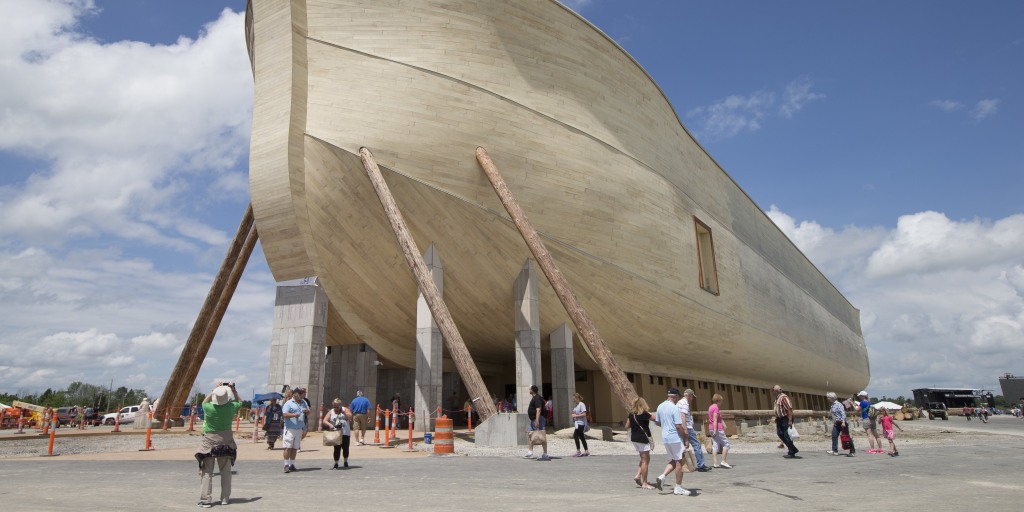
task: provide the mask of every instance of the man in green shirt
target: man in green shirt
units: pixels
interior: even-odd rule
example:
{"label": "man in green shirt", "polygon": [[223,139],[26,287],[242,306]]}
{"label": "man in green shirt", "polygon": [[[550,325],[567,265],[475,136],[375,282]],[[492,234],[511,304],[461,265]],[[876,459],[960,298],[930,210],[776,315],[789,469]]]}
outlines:
{"label": "man in green shirt", "polygon": [[227,505],[231,491],[231,469],[238,453],[231,429],[235,417],[242,404],[233,382],[228,385],[220,385],[204,398],[202,405],[204,414],[203,437],[202,444],[195,456],[199,463],[202,478],[199,506],[207,508],[212,506],[212,481],[215,465],[219,467],[221,478],[221,504]]}

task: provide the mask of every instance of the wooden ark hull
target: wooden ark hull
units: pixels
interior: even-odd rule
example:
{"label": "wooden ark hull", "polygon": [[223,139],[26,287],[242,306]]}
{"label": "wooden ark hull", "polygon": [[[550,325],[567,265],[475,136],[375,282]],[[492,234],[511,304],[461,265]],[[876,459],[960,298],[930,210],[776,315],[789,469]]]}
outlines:
{"label": "wooden ark hull", "polygon": [[[630,56],[587,21],[554,1],[253,0],[247,29],[256,87],[250,166],[252,199],[263,250],[277,281],[318,275],[331,303],[328,344],[367,343],[388,360],[411,367],[415,360],[416,286],[357,155],[362,145],[372,150],[421,250],[434,243],[444,265],[444,297],[472,355],[484,372],[512,365],[515,337],[512,283],[530,254],[473,156],[477,145],[487,149],[625,371],[763,387],[777,382],[811,393],[858,390],[868,383],[869,369],[858,313],[687,132],[658,86]],[[697,220],[712,232],[718,294],[703,289],[699,278]],[[540,290],[542,338],[569,318],[542,276]],[[595,368],[578,343],[577,365]]]}

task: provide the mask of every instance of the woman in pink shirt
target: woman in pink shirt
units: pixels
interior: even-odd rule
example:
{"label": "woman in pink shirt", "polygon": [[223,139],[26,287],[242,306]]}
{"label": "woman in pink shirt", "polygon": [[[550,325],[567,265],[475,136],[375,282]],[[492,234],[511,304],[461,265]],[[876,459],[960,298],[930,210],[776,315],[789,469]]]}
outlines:
{"label": "woman in pink shirt", "polygon": [[[708,410],[708,421],[710,438],[712,439],[712,456],[714,464],[713,468],[723,468],[730,469],[733,467],[726,461],[728,454],[729,446],[729,442],[725,432],[725,425],[722,419],[719,403],[724,399],[721,395],[716,393],[712,399],[713,403]],[[722,462],[719,464],[717,460],[717,453],[722,453]]]}

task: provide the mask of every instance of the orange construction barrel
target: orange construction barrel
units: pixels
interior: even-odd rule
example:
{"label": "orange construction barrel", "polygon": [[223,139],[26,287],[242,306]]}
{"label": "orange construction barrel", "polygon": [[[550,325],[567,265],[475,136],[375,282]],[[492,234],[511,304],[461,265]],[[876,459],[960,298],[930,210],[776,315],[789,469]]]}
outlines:
{"label": "orange construction barrel", "polygon": [[435,430],[433,438],[434,448],[434,454],[454,454],[453,420],[444,416],[435,420]]}

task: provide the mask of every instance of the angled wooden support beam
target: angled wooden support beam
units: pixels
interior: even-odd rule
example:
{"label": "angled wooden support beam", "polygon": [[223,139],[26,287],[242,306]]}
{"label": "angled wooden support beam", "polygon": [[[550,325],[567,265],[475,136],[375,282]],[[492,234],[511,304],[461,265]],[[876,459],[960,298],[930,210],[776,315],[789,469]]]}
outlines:
{"label": "angled wooden support beam", "polygon": [[161,399],[161,415],[167,410],[165,406],[171,407],[172,415],[186,403],[192,386],[196,378],[225,312],[258,238],[254,225],[254,218],[251,203],[247,208],[239,227],[198,315],[183,349],[164,389]]}
{"label": "angled wooden support beam", "polygon": [[444,339],[445,344],[473,400],[474,406],[483,421],[497,412],[481,376],[433,280],[432,275],[422,258],[419,250],[370,151],[366,148],[361,148],[359,153],[365,170],[382,205],[404,255],[415,276],[418,285]]}
{"label": "angled wooden support beam", "polygon": [[478,147],[476,151],[476,157],[502,203],[552,286],[583,340],[587,345],[626,411],[631,411],[638,396],[635,389],[619,366],[593,321],[573,291],[567,280],[561,272],[532,225],[507,186],[498,170],[484,148]]}

